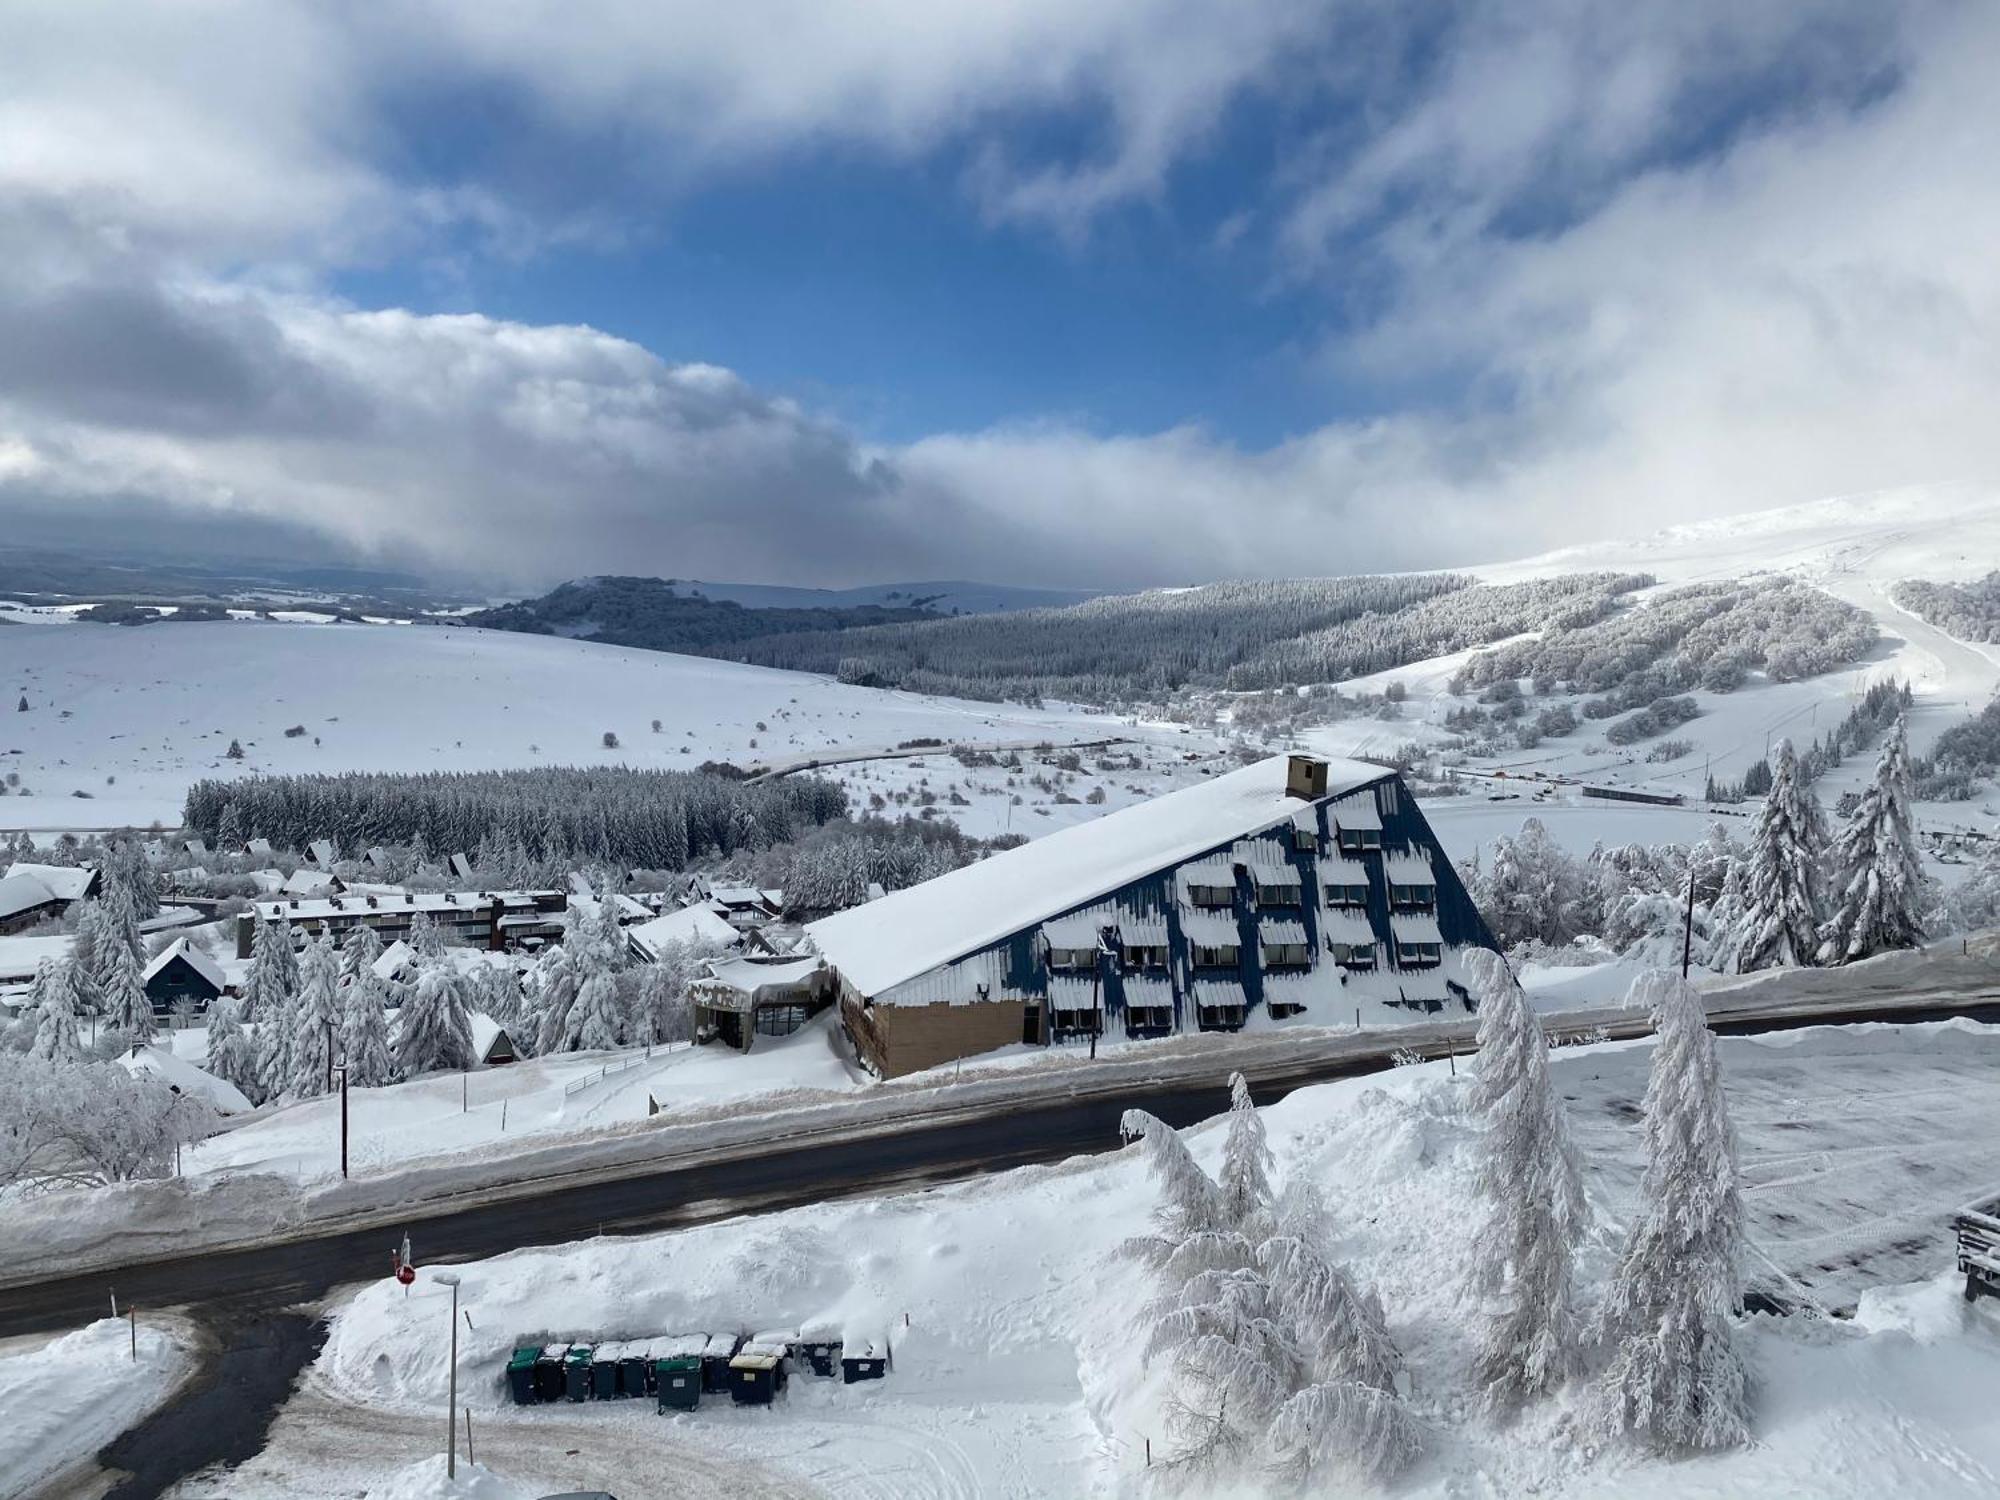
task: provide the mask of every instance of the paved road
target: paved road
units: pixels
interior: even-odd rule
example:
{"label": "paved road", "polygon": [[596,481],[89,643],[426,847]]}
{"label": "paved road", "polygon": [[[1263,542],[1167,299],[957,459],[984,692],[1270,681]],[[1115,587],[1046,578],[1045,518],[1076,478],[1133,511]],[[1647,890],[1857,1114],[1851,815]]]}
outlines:
{"label": "paved road", "polygon": [[[1219,1082],[1211,1088],[1142,1084],[1116,1094],[1035,1102],[995,1115],[908,1128],[860,1140],[773,1145],[763,1152],[620,1179],[557,1188],[537,1196],[433,1215],[414,1214],[407,1225],[417,1260],[429,1265],[592,1236],[641,1234],[847,1197],[904,1190],[1117,1148],[1119,1119],[1126,1108],[1144,1108],[1177,1127],[1192,1124],[1227,1108],[1227,1091]],[[377,1228],[21,1285],[0,1291],[0,1337],[74,1327],[105,1313],[113,1286],[123,1307],[182,1308],[209,1331],[218,1349],[176,1402],[100,1456],[133,1476],[112,1495],[156,1495],[180,1477],[255,1453],[296,1376],[317,1347],[294,1310],[344,1284],[384,1273],[395,1234]],[[1862,1009],[1804,1017],[1766,1017],[1716,1022],[1719,1034],[1741,1035],[1840,1022],[1917,1022],[1959,1016],[2000,1024],[2000,999],[1976,999],[1921,1009]],[[1267,1104],[1306,1084],[1385,1070],[1388,1058],[1363,1056],[1270,1070],[1252,1081],[1253,1096]]]}

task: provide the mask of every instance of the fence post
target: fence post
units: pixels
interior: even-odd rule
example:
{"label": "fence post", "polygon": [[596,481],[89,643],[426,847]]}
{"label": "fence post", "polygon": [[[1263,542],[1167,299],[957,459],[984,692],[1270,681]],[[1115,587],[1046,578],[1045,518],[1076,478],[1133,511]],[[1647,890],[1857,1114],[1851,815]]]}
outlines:
{"label": "fence post", "polygon": [[136,1307],[128,1306],[127,1312],[130,1331],[131,1349],[131,1360],[136,1364]]}

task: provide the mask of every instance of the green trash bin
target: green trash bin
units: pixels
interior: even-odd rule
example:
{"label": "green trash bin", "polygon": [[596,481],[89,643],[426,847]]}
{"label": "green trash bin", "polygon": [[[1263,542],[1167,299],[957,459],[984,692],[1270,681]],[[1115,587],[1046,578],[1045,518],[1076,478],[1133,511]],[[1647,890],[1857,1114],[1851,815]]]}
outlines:
{"label": "green trash bin", "polygon": [[572,1402],[582,1402],[589,1398],[592,1378],[591,1363],[594,1350],[591,1345],[572,1345],[567,1352],[564,1369],[566,1398]]}
{"label": "green trash bin", "polygon": [[541,1345],[516,1347],[512,1353],[507,1368],[507,1380],[513,1402],[520,1405],[535,1404],[538,1399],[536,1388],[536,1365],[542,1354]]}
{"label": "green trash bin", "polygon": [[661,1412],[697,1409],[704,1384],[702,1356],[697,1352],[678,1352],[654,1360],[657,1401],[657,1409]]}

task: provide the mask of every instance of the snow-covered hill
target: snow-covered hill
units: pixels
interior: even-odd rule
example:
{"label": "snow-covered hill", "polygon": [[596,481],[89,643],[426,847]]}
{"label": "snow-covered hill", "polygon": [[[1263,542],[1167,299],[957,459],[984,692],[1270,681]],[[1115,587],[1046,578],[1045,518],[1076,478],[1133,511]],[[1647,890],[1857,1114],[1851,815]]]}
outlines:
{"label": "snow-covered hill", "polygon": [[1093,596],[1091,591],[1030,588],[955,580],[890,583],[835,589],[671,579],[666,581],[676,594],[733,602],[752,608],[849,608],[872,605],[894,608],[926,608],[941,614],[979,614],[1075,604]]}
{"label": "snow-covered hill", "polygon": [[[1597,544],[1466,570],[1494,584],[1598,569],[1652,573],[1665,587],[1773,574],[1790,575],[1872,615],[1882,633],[1877,646],[1862,663],[1801,681],[1779,684],[1757,676],[1732,693],[1694,692],[1701,715],[1660,737],[1688,742],[1687,752],[1666,762],[1645,759],[1656,740],[1622,748],[1607,743],[1603,720],[1525,751],[1476,760],[1475,768],[1516,778],[1546,776],[1700,796],[1708,775],[1736,779],[1781,736],[1807,744],[1839,722],[1872,683],[1900,679],[1914,689],[1910,743],[1919,755],[1947,728],[1984,706],[2000,688],[2000,646],[1960,642],[1893,603],[1889,590],[1902,579],[1967,580],[2000,567],[2000,489],[1954,484],[1847,497],[1673,528],[1637,540]],[[1562,841],[1581,850],[1596,842],[1652,842],[1696,836],[1713,815],[1702,808],[1667,810],[1591,805],[1569,791],[1530,785],[1485,784],[1471,797],[1435,804],[1430,812],[1448,846],[1461,855],[1517,828],[1525,815],[1539,816]],[[1442,740],[1446,715],[1471,700],[1449,694],[1448,683],[1470,653],[1459,653],[1358,679],[1344,687],[1378,692],[1395,682],[1409,695],[1402,719],[1348,721],[1312,732],[1311,742],[1328,753],[1384,755],[1405,742]],[[1932,825],[1990,828],[1999,820],[1980,802],[1926,808]],[[1864,755],[1830,773],[1818,789],[1828,803],[1868,775],[1871,760]]]}
{"label": "snow-covered hill", "polygon": [[[1077,710],[982,704],[865,688],[766,668],[539,636],[456,628],[231,621],[126,628],[83,624],[6,630],[0,638],[0,775],[19,776],[19,786],[0,799],[0,828],[52,829],[178,823],[185,788],[196,779],[264,771],[462,770],[542,764],[617,765],[691,770],[707,759],[775,763],[821,752],[891,751],[913,740],[1002,744],[1065,743],[1130,733],[1128,726]],[[1034,833],[1097,810],[1080,786],[1072,803],[1028,787],[1018,808],[997,770],[975,776],[946,756],[841,767],[863,801],[880,790],[890,812],[917,808],[893,800],[926,782],[939,802],[980,833],[1011,825]],[[1104,806],[1132,800],[1129,776],[1108,784]],[[244,747],[241,762],[225,757],[232,739]],[[1165,753],[1139,746],[1149,764]]]}

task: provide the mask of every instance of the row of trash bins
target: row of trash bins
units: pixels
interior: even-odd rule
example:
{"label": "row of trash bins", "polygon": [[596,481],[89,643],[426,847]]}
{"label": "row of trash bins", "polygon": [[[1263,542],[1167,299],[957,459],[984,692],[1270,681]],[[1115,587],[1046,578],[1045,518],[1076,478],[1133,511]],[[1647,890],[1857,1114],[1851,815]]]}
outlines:
{"label": "row of trash bins", "polygon": [[696,1333],[638,1340],[516,1346],[506,1369],[510,1393],[516,1405],[655,1397],[660,1411],[697,1409],[703,1395],[727,1395],[738,1405],[767,1405],[785,1388],[794,1362],[818,1377],[838,1376],[846,1383],[883,1378],[890,1359],[886,1340],[874,1337],[802,1335],[796,1330],[775,1330],[752,1335]]}

